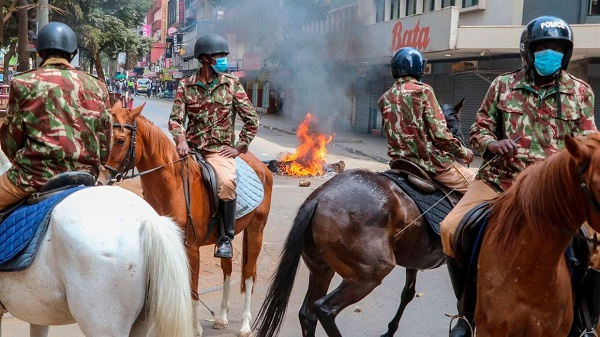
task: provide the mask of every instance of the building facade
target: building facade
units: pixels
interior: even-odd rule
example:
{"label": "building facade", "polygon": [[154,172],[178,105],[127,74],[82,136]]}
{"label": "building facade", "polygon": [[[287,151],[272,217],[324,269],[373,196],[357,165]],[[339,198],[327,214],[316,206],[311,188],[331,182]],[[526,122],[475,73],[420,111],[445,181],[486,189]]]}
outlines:
{"label": "building facade", "polygon": [[[492,80],[499,74],[517,69],[521,66],[519,51],[519,39],[524,26],[533,18],[543,15],[553,15],[563,18],[573,26],[575,40],[575,47],[569,71],[591,84],[597,97],[600,93],[600,40],[594,38],[594,32],[600,31],[600,3],[596,0],[360,0],[356,1],[341,1],[340,7],[331,8],[326,20],[307,24],[305,30],[323,36],[327,45],[325,58],[332,62],[339,71],[352,75],[346,83],[346,101],[339,105],[345,107],[337,126],[365,133],[381,134],[381,115],[378,110],[377,100],[393,83],[389,67],[389,62],[394,51],[405,46],[414,47],[423,52],[428,60],[428,66],[423,81],[433,86],[440,104],[455,103],[465,98],[462,119],[463,132],[467,132],[472,123]],[[596,102],[595,117],[600,121],[600,97]],[[293,109],[293,102],[285,102],[289,109]]]}

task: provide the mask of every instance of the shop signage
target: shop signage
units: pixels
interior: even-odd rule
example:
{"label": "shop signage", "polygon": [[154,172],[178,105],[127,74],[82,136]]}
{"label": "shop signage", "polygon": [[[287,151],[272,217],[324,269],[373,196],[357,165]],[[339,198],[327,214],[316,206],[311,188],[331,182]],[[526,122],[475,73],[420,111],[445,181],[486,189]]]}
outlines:
{"label": "shop signage", "polygon": [[180,26],[183,26],[184,22],[185,12],[185,7],[184,0],[179,0],[179,20]]}
{"label": "shop signage", "polygon": [[396,22],[392,30],[392,40],[390,50],[391,54],[402,47],[412,47],[419,50],[425,50],[429,46],[430,40],[429,34],[430,30],[430,26],[420,26],[420,20],[418,20],[415,26],[411,29],[403,29],[404,27],[401,20]]}

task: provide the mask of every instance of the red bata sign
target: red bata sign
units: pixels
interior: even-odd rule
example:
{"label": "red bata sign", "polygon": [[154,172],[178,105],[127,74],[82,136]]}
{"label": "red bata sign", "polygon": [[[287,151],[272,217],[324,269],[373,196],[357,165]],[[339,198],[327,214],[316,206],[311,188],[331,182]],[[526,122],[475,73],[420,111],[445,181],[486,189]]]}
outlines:
{"label": "red bata sign", "polygon": [[430,33],[430,26],[420,27],[420,19],[412,29],[403,30],[403,25],[401,21],[398,21],[394,26],[392,30],[392,40],[390,48],[390,52],[394,52],[399,49],[403,47],[412,47],[422,51],[428,47],[430,42],[429,31]]}

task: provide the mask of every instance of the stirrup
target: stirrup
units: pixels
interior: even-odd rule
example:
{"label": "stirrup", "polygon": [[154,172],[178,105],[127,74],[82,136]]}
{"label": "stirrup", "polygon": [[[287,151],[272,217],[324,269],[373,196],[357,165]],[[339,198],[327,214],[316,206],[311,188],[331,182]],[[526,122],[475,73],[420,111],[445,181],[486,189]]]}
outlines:
{"label": "stirrup", "polygon": [[[220,237],[215,245],[214,256],[214,257],[221,258],[229,258],[229,259],[233,258],[233,246],[232,242],[228,237],[224,236],[225,237]],[[219,252],[219,249],[222,244],[228,244],[230,249],[229,255],[226,255],[226,253]]]}
{"label": "stirrup", "polygon": [[588,334],[592,334],[593,336],[598,337],[598,335],[595,330],[586,330],[588,329],[584,330],[581,334],[580,337],[584,337]]}
{"label": "stirrup", "polygon": [[449,334],[451,333],[452,329],[452,324],[454,321],[455,320],[461,320],[465,321],[471,333],[471,337],[475,337],[473,327],[469,321],[469,320],[464,317],[466,316],[460,316],[459,314],[455,315],[444,314],[446,315],[446,316],[451,318],[449,325]]}

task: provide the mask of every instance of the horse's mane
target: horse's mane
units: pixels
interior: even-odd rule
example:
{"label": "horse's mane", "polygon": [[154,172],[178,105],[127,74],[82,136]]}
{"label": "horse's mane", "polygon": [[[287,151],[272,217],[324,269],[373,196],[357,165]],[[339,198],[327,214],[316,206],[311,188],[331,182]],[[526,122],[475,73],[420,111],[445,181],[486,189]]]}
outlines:
{"label": "horse's mane", "polygon": [[[532,165],[519,174],[512,187],[507,190],[504,194],[492,202],[493,208],[490,221],[489,235],[491,240],[509,252],[514,245],[519,244],[516,239],[520,231],[527,226],[533,229],[535,233],[543,233],[561,226],[575,226],[566,230],[575,231],[583,223],[587,205],[579,185],[579,178],[576,172],[577,168],[574,159],[566,149],[542,161]],[[600,148],[600,136],[596,134],[585,140],[586,145],[591,148],[593,154]],[[590,166],[590,176],[594,175],[600,164],[600,156],[592,155]]]}

